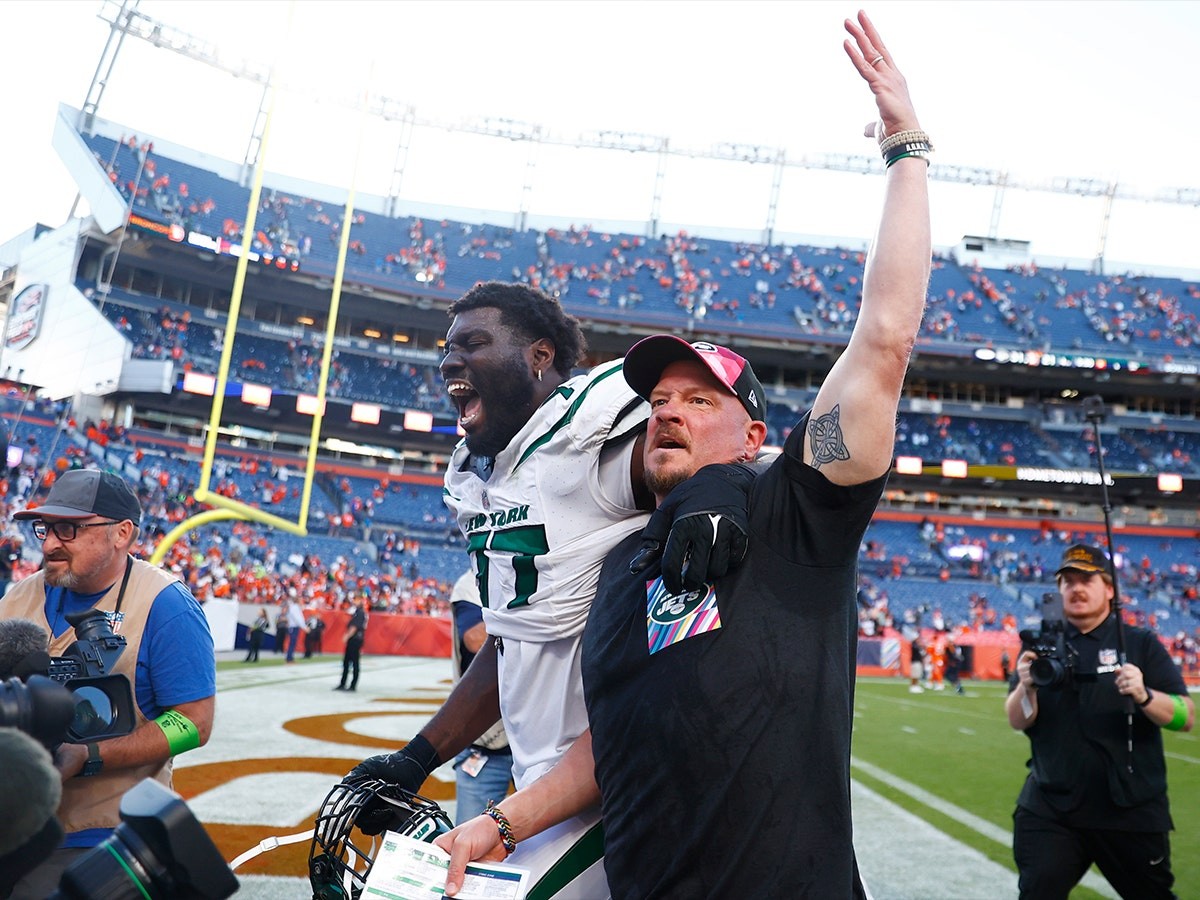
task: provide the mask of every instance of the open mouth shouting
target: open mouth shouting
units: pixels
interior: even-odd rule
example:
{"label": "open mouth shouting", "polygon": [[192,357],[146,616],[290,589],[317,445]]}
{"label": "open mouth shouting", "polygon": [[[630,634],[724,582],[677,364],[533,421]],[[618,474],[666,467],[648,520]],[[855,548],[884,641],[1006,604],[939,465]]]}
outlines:
{"label": "open mouth shouting", "polygon": [[470,431],[480,416],[483,404],[479,395],[467,381],[460,379],[451,379],[446,382],[447,393],[457,408],[459,417],[458,422],[464,431]]}
{"label": "open mouth shouting", "polygon": [[685,449],[689,446],[686,440],[682,435],[668,431],[660,431],[655,437],[653,443],[653,450],[670,450]]}

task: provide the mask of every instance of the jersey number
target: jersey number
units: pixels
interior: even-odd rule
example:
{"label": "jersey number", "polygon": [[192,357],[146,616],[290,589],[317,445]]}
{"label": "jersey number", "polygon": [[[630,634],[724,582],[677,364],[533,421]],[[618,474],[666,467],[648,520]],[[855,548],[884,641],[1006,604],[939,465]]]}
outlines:
{"label": "jersey number", "polygon": [[545,555],[549,549],[544,525],[532,525],[497,531],[473,533],[469,538],[468,551],[475,557],[479,591],[484,606],[491,607],[489,585],[490,567],[493,560],[488,553],[509,554],[514,573],[514,596],[507,601],[507,608],[512,608],[527,605],[531,595],[536,592],[538,586],[537,557]]}

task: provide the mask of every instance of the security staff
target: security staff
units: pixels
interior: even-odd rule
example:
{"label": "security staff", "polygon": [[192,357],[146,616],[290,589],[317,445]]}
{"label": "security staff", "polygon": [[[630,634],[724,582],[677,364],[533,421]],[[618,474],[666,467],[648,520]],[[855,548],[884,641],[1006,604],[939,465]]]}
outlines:
{"label": "security staff", "polygon": [[1067,549],[1056,577],[1064,609],[1064,682],[1039,688],[1030,673],[1038,654],[1026,648],[1019,657],[1006,702],[1009,725],[1029,735],[1032,752],[1028,775],[1014,814],[1014,850],[1021,898],[1065,899],[1093,862],[1123,898],[1174,898],[1168,832],[1172,830],[1161,729],[1190,731],[1196,710],[1178,670],[1153,631],[1131,627],[1124,628],[1125,665],[1119,663],[1118,619],[1112,608],[1114,585],[1107,557],[1100,548],[1078,544]]}

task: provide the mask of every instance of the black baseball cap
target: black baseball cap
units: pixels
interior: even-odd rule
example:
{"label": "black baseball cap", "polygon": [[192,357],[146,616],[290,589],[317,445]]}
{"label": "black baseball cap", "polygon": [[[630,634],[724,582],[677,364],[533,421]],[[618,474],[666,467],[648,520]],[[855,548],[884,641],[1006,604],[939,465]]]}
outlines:
{"label": "black baseball cap", "polygon": [[762,386],[748,361],[728,348],[703,341],[691,343],[673,335],[661,334],[648,337],[635,344],[625,356],[623,370],[626,381],[638,395],[647,400],[659,381],[663,371],[671,363],[684,360],[695,360],[705,365],[721,383],[737,397],[752,419],[765,422],[766,403]]}
{"label": "black baseball cap", "polygon": [[1055,573],[1056,577],[1067,571],[1077,571],[1087,573],[1111,574],[1107,555],[1100,548],[1083,544],[1075,544],[1068,548],[1063,554],[1061,566]]}
{"label": "black baseball cap", "polygon": [[16,513],[13,518],[18,520],[39,519],[45,517],[61,519],[81,519],[97,516],[120,521],[128,519],[139,526],[142,513],[139,501],[125,480],[115,474],[94,469],[75,469],[62,473],[52,486],[43,504]]}

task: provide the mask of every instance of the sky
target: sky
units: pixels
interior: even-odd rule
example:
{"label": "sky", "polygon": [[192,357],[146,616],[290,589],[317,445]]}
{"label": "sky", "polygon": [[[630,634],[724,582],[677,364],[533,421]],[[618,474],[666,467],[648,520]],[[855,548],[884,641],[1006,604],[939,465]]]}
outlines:
{"label": "sky", "polygon": [[[487,117],[536,124],[558,138],[607,131],[667,137],[672,148],[704,151],[721,142],[785,149],[790,159],[810,154],[872,154],[862,126],[876,117],[873,97],[842,51],[843,20],[857,11],[852,3],[741,0],[447,0],[403,2],[288,0],[141,0],[140,12],[206,42],[224,60],[276,66],[287,87],[276,94],[265,169],[348,190],[385,195],[395,180],[399,125],[363,118],[329,97],[383,96],[412,106],[419,122],[452,123]],[[1146,195],[1171,189],[1197,190],[1200,88],[1194,52],[1200,44],[1200,2],[876,2],[867,8],[909,86],[922,125],[934,138],[936,165],[1005,170],[1011,181],[1032,185],[1062,178],[1100,179]],[[534,216],[570,217],[580,223],[643,222],[651,215],[657,175],[655,156],[508,141],[418,125],[412,132],[399,183],[401,201],[511,212],[526,203]],[[99,0],[0,0],[0,31],[9,39],[0,66],[0,110],[6,123],[5,164],[9,177],[0,184],[0,243],[39,222],[54,226],[68,218],[75,187],[50,145],[57,104],[82,105],[108,35]],[[125,40],[99,106],[98,115],[144,134],[237,162],[245,155],[262,92],[256,85],[142,41]],[[672,155],[660,183],[660,221],[698,233],[729,229],[761,234],[769,213],[772,167]],[[776,212],[776,234],[869,238],[877,221],[882,187],[879,177],[787,168]],[[1200,207],[1117,200],[1110,215],[1105,256],[1113,267],[1199,269]],[[1001,198],[997,237],[1030,241],[1035,259],[1094,257],[1105,213],[1101,200],[1009,188]],[[935,245],[952,246],[966,234],[989,234],[998,199],[995,189],[933,182],[931,189]]]}

